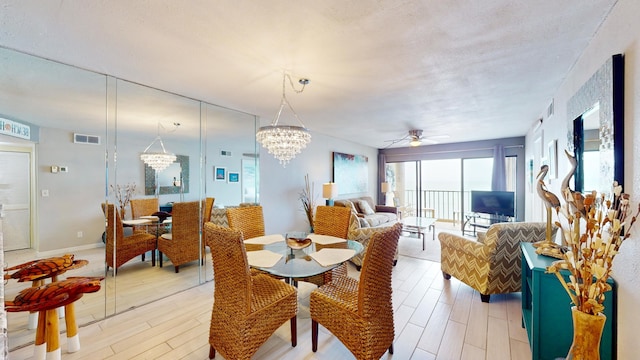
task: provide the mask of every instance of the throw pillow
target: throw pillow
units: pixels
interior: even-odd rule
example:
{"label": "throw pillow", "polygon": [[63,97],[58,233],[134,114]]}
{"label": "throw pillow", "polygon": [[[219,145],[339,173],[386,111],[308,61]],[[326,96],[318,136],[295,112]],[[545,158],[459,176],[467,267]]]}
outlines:
{"label": "throw pillow", "polygon": [[363,214],[368,215],[372,215],[375,213],[374,211],[366,200],[359,200],[358,202],[358,206]]}

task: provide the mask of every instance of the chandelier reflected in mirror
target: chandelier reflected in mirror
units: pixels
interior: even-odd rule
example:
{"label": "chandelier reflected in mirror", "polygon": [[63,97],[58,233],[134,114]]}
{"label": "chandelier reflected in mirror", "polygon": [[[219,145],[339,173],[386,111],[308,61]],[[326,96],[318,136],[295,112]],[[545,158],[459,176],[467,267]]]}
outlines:
{"label": "chandelier reflected in mirror", "polygon": [[[261,127],[256,134],[257,141],[273,155],[280,163],[284,167],[298,154],[304,149],[311,140],[311,135],[298,116],[286,97],[285,90],[285,80],[288,79],[292,87],[297,93],[301,93],[309,82],[309,79],[300,79],[299,83],[303,85],[301,90],[296,90],[290,77],[287,73],[283,74],[282,91],[282,98],[279,109],[274,119],[270,125]],[[286,104],[301,126],[293,125],[279,125],[278,123],[284,108]]]}
{"label": "chandelier reflected in mirror", "polygon": [[[140,156],[141,160],[146,164],[156,171],[156,173],[161,171],[165,169],[177,159],[176,154],[168,153],[165,148],[162,140],[160,136],[160,128],[161,124],[158,122],[158,135],[152,142],[143,152]],[[156,142],[159,142],[162,152],[157,152],[149,151],[150,149]],[[172,124],[177,128],[181,124],[177,123]]]}

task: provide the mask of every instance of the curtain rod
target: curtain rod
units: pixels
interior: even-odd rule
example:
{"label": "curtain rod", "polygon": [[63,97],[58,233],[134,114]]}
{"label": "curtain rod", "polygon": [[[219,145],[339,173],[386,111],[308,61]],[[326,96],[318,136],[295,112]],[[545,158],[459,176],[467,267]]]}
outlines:
{"label": "curtain rod", "polygon": [[[487,147],[485,148],[466,149],[450,150],[445,150],[435,151],[423,152],[401,153],[382,153],[386,156],[414,155],[437,154],[451,153],[470,152],[480,151],[487,150],[493,150],[495,147]],[[504,147],[505,149],[512,148],[524,148],[524,145],[518,144],[520,145],[505,145]]]}

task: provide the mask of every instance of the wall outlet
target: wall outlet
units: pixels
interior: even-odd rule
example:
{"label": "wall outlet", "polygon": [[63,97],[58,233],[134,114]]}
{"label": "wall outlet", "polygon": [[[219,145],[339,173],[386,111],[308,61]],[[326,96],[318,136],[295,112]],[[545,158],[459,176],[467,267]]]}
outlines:
{"label": "wall outlet", "polygon": [[83,237],[83,233],[82,231],[78,231],[77,234],[77,238],[81,238]]}
{"label": "wall outlet", "polygon": [[49,195],[49,191],[47,189],[43,189],[42,191],[41,189],[41,196],[44,197],[48,197]]}

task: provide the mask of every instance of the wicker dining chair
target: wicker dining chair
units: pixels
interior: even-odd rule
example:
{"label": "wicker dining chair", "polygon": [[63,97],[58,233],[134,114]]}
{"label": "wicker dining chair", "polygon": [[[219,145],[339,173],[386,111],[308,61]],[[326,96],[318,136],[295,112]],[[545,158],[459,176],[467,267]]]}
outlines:
{"label": "wicker dining chair", "polygon": [[263,207],[258,205],[256,206],[246,206],[234,208],[227,208],[226,210],[229,227],[241,231],[245,240],[265,235],[265,230],[263,212]]}
{"label": "wicker dining chair", "polygon": [[[101,207],[106,218],[106,261],[107,267],[114,268],[115,272],[121,266],[138,255],[142,255],[148,251],[151,251],[152,257],[152,266],[155,266],[156,237],[154,235],[143,232],[135,233],[129,236],[125,236],[123,224],[119,212],[113,204],[108,204],[102,203]],[[115,263],[114,260],[114,253],[115,255]]]}
{"label": "wicker dining chair", "polygon": [[[159,208],[159,203],[158,199],[154,197],[155,198],[149,198],[131,199],[130,202],[131,213],[132,219],[137,219],[143,216],[149,216],[157,212]],[[134,226],[134,231],[147,231],[147,227],[143,226]]]}
{"label": "wicker dining chair", "polygon": [[317,351],[318,339],[318,324],[321,324],[337,337],[352,353],[358,359],[380,359],[387,349],[393,354],[394,327],[391,279],[394,257],[401,231],[402,225],[398,223],[392,227],[386,228],[372,235],[365,256],[359,280],[349,277],[339,277],[313,291],[310,296],[310,310],[312,322],[312,351]]}
{"label": "wicker dining chair", "polygon": [[[315,234],[332,236],[345,239],[348,238],[351,210],[345,207],[327,206],[317,206],[314,221],[314,227],[313,229]],[[297,281],[303,281],[312,283],[319,286],[329,282],[333,279],[339,276],[347,276],[347,266],[345,262],[330,271],[317,275],[301,279],[297,279]]]}
{"label": "wicker dining chair", "polygon": [[203,214],[203,220],[202,222],[203,224],[210,221],[211,217],[212,210],[215,200],[215,198],[211,197],[206,197],[206,198],[203,204],[204,205]]}
{"label": "wicker dining chair", "polygon": [[172,210],[172,228],[171,233],[163,234],[158,238],[158,247],[160,259],[160,268],[163,264],[163,259],[162,254],[164,254],[170,259],[174,266],[176,274],[178,273],[180,265],[193,261],[201,259],[201,255],[204,256],[204,243],[200,241],[200,201],[192,201],[190,202],[180,202],[174,203]]}
{"label": "wicker dining chair", "polygon": [[209,222],[204,227],[206,243],[211,249],[215,285],[209,337],[210,349],[209,358],[213,359],[217,350],[225,359],[250,359],[258,349],[281,325],[290,319],[291,341],[293,348],[297,343],[296,317],[297,311],[297,290],[292,286],[263,274],[252,275],[250,271],[241,231],[219,226]]}

